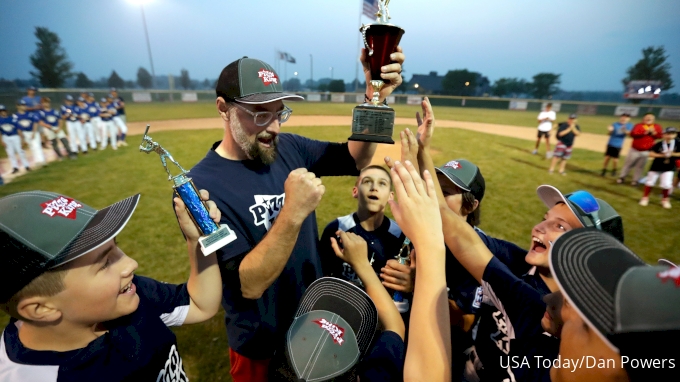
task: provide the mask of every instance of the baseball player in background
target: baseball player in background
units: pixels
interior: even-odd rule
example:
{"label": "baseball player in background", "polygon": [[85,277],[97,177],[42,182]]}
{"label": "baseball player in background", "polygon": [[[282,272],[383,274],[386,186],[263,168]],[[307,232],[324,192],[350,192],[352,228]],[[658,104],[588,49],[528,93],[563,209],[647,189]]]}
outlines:
{"label": "baseball player in background", "polygon": [[42,97],[41,102],[43,109],[39,112],[40,117],[38,122],[44,129],[44,133],[47,139],[51,141],[54,150],[59,160],[62,160],[63,155],[59,149],[58,140],[60,141],[71,159],[76,159],[77,155],[70,150],[70,146],[67,138],[62,128],[61,112],[51,108],[51,100],[47,97]]}
{"label": "baseball player in background", "polygon": [[114,106],[108,103],[107,98],[101,98],[99,108],[100,108],[101,128],[102,126],[101,144],[100,149],[105,149],[110,141],[113,150],[117,150],[118,147],[117,142],[118,127],[113,123],[113,115],[115,114],[116,110]]}
{"label": "baseball player in background", "polygon": [[126,136],[127,132],[127,126],[123,121],[118,114],[120,109],[118,103],[111,93],[107,96],[107,100],[109,107],[113,113],[112,122],[116,128],[117,142],[117,147],[123,146],[127,146],[127,144],[124,140]]}
{"label": "baseball player in background", "polygon": [[38,128],[37,119],[39,119],[39,115],[35,115],[31,112],[27,111],[27,105],[26,100],[22,99],[17,102],[17,111],[13,116],[18,129],[21,130],[24,140],[30,148],[34,166],[40,166],[46,164],[46,161],[42,145],[42,138]]}
{"label": "baseball player in background", "polygon": [[116,88],[111,88],[111,95],[113,104],[116,109],[117,113],[114,117],[114,122],[118,127],[120,131],[119,140],[119,146],[127,146],[126,140],[125,142],[128,129],[126,123],[125,104],[123,98],[118,95]]}
{"label": "baseball player in background", "polygon": [[89,113],[89,106],[86,102],[86,99],[83,97],[79,97],[77,101],[77,109],[79,112],[78,116],[81,124],[84,138],[84,142],[89,145],[90,149],[95,150],[97,149],[97,143],[95,137],[94,128],[91,121],[91,116]]}
{"label": "baseball player in background", "polygon": [[102,143],[101,119],[99,113],[99,108],[97,103],[95,99],[93,93],[88,93],[86,98],[87,104],[88,113],[90,116],[90,122],[93,128],[94,136],[96,143]]}
{"label": "baseball player in background", "polygon": [[62,118],[65,122],[71,152],[77,153],[79,151],[78,147],[80,146],[81,152],[87,153],[87,148],[82,129],[82,125],[78,118],[79,111],[77,110],[78,106],[74,104],[74,100],[71,95],[67,95],[65,99],[64,105],[62,105],[60,110],[61,112]]}
{"label": "baseball player in background", "polygon": [[28,171],[30,171],[29,164],[22,148],[22,144],[18,129],[13,117],[8,115],[7,110],[4,105],[0,105],[0,132],[2,135],[2,141],[13,169],[12,174],[15,174],[19,172],[19,164],[16,157],[19,157],[23,166]]}

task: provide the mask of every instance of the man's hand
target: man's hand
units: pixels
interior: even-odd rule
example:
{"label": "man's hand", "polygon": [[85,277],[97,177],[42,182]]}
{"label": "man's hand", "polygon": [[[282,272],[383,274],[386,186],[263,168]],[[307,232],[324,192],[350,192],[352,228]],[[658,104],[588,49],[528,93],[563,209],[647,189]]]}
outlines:
{"label": "man's hand", "polygon": [[416,265],[415,254],[415,249],[411,251],[410,260],[410,265],[400,264],[397,260],[391,259],[387,261],[386,266],[382,268],[380,276],[383,280],[382,284],[386,287],[396,291],[410,293],[413,291],[415,280]]}
{"label": "man's hand", "polygon": [[368,247],[366,241],[361,237],[353,233],[340,230],[336,231],[336,235],[340,237],[340,241],[343,245],[343,249],[340,249],[337,241],[335,238],[331,238],[331,245],[337,257],[349,264],[354,268],[370,265],[368,259]]}
{"label": "man's hand", "polygon": [[286,200],[283,208],[281,212],[289,215],[293,222],[300,224],[317,208],[325,191],[325,187],[320,179],[313,173],[304,168],[298,168],[290,173],[284,185],[285,195]]}
{"label": "man's hand", "polygon": [[425,148],[429,148],[435,125],[435,120],[431,104],[428,97],[425,97],[421,104],[422,109],[423,113],[423,119],[417,111],[416,115],[416,119],[418,124],[417,135],[418,142],[421,147]]}
{"label": "man's hand", "polygon": [[[186,237],[187,241],[197,242],[201,235],[201,233],[196,225],[191,218],[184,202],[179,197],[175,197],[173,200],[175,204],[175,210],[180,227]],[[217,223],[219,224],[221,216],[221,213],[214,202],[210,200],[208,191],[204,190],[200,190],[199,192],[201,199],[207,203],[210,217]]]}
{"label": "man's hand", "polygon": [[[386,65],[381,68],[381,77],[386,83],[380,92],[380,101],[382,101],[396,89],[403,81],[401,74],[402,70],[402,65],[405,59],[402,48],[398,46],[395,52],[390,55],[390,57],[393,63]],[[366,81],[366,94],[369,98],[372,98],[374,90],[370,83],[373,78],[371,78],[371,72],[368,60],[368,51],[362,47],[361,52],[360,60],[362,64]]]}

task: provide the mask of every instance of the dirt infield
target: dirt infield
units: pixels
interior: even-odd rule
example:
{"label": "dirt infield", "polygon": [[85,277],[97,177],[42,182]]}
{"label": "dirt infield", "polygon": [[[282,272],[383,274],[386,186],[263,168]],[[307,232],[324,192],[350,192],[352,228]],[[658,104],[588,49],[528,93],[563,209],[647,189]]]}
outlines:
{"label": "dirt infield", "polygon": [[[536,141],[536,128],[518,126],[447,120],[436,120],[436,128],[457,128],[522,139],[530,141]],[[198,119],[189,119],[142,122],[134,122],[128,123],[128,135],[142,135],[148,123],[154,131],[171,130],[216,129],[222,128],[222,122],[220,118],[202,118]],[[349,134],[351,123],[351,116],[297,116],[293,115],[284,126],[346,126]],[[575,140],[575,148],[604,152],[609,136],[584,133]],[[400,146],[398,142],[394,145],[379,144],[373,163],[382,164],[384,156],[400,157]],[[10,180],[14,177],[6,172],[12,170],[7,158],[1,158],[0,167],[4,173],[2,175],[5,180]],[[416,127],[416,119],[406,118],[396,118],[395,124]],[[626,154],[630,145],[630,139],[627,139],[622,151],[622,155]],[[48,160],[56,159],[52,150],[45,150]],[[550,143],[555,144],[554,132]],[[30,161],[30,152],[26,151]],[[533,146],[527,143],[528,148]],[[19,175],[23,175],[23,171]]]}

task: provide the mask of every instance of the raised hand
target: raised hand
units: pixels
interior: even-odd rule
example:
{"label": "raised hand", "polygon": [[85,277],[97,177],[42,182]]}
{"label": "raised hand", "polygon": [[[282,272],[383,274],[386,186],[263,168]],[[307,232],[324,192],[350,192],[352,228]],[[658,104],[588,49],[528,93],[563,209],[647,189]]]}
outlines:
{"label": "raised hand", "polygon": [[418,126],[417,133],[417,139],[420,146],[424,148],[429,148],[435,125],[435,120],[431,104],[428,97],[425,97],[421,104],[422,109],[423,113],[423,119],[417,111],[416,118]]}
{"label": "raised hand", "polygon": [[343,245],[343,249],[340,249],[338,242],[335,238],[331,238],[331,245],[337,257],[341,259],[352,266],[353,269],[365,265],[369,265],[368,256],[368,247],[366,241],[361,237],[353,233],[339,230],[335,233],[340,237],[340,241]]}

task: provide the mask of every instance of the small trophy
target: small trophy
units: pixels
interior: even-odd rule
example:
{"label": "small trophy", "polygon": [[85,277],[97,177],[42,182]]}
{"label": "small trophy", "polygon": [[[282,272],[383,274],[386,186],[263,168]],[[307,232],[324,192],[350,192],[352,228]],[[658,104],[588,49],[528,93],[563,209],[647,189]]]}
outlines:
{"label": "small trophy", "polygon": [[[399,253],[396,257],[396,260],[401,264],[410,265],[410,239],[406,238],[401,249]],[[409,311],[410,305],[408,299],[404,298],[401,292],[395,291],[393,295],[393,300],[397,308],[400,313],[405,313]]]}
{"label": "small trophy", "polygon": [[394,144],[392,137],[395,117],[395,111],[386,105],[380,104],[379,97],[380,91],[385,85],[385,81],[381,77],[381,67],[391,63],[390,55],[395,51],[405,31],[401,28],[389,23],[390,18],[387,6],[390,0],[379,0],[379,10],[376,14],[377,19],[375,23],[363,25],[360,29],[367,52],[367,57],[371,73],[371,82],[374,92],[371,100],[354,108],[352,126],[352,134],[348,139],[350,140]]}
{"label": "small trophy", "polygon": [[[149,153],[156,152],[160,157],[162,163],[168,175],[168,180],[173,181],[173,188],[176,195],[181,198],[185,204],[190,216],[204,237],[198,238],[202,253],[207,256],[236,239],[236,234],[225,224],[218,226],[209,215],[208,209],[206,205],[201,199],[198,191],[191,178],[186,175],[187,171],[173,158],[171,154],[151,138],[147,134],[150,126],[148,124],[141,143],[139,147],[141,152]],[[173,176],[167,167],[166,158],[181,170],[181,174]]]}

